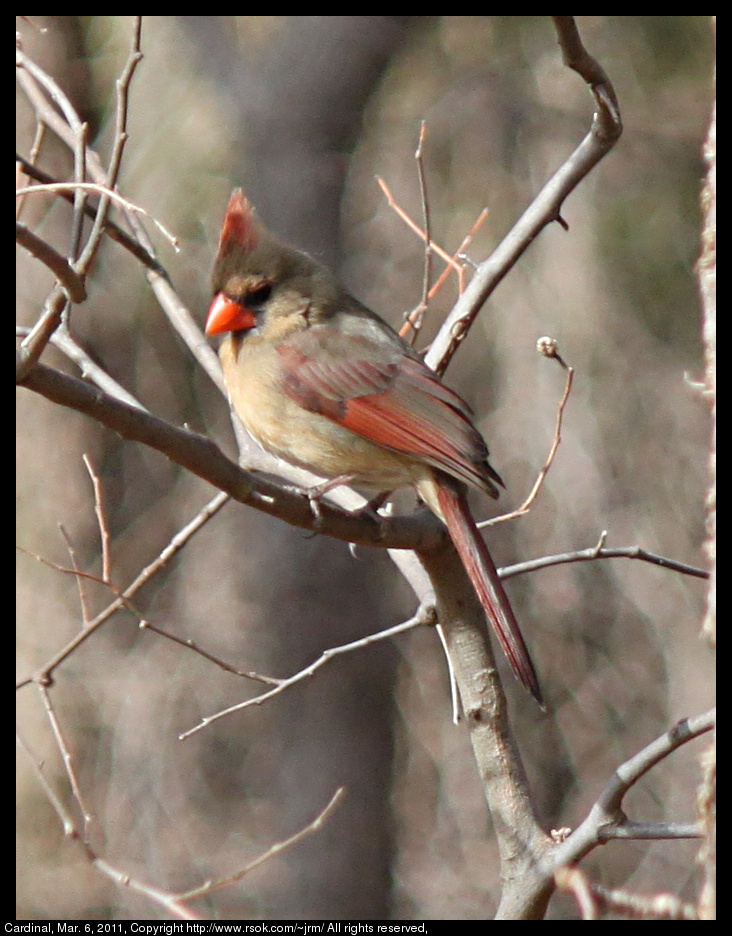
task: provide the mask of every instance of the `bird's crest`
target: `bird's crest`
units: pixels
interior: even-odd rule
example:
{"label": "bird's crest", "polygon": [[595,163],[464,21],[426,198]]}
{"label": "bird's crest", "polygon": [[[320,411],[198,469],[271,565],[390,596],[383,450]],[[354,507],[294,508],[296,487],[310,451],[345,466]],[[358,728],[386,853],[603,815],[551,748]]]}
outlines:
{"label": "bird's crest", "polygon": [[227,209],[221,232],[219,244],[219,252],[227,251],[233,248],[247,252],[255,248],[259,240],[256,215],[255,209],[244,195],[241,189],[237,187],[232,194]]}

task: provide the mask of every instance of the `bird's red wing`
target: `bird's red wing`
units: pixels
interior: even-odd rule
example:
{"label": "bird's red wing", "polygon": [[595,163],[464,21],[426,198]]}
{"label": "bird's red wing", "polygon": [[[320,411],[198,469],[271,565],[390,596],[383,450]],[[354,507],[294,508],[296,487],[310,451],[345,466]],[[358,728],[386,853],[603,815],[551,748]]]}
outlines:
{"label": "bird's red wing", "polygon": [[368,354],[368,347],[364,345],[364,355],[356,357],[352,354],[359,342],[349,339],[347,353],[311,356],[292,346],[279,353],[283,357],[285,393],[305,408],[319,413],[350,429],[355,433],[389,449],[415,456],[430,465],[496,496],[495,482],[500,483],[500,479],[487,464],[487,451],[484,441],[472,422],[469,408],[460,397],[440,382],[439,378],[422,363],[400,352],[384,360]]}

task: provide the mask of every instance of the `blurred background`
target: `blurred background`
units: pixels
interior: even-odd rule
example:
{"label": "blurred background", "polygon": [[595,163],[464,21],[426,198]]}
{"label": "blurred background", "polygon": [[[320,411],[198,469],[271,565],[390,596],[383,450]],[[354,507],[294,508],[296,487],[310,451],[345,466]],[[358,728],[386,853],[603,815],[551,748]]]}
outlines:
{"label": "blurred background", "polygon": [[[549,16],[144,17],[141,62],[132,84],[120,191],[173,229],[182,244],[178,254],[157,237],[160,258],[184,301],[202,324],[210,301],[209,275],[223,213],[232,187],[242,185],[269,227],[336,268],[352,293],[397,326],[422,295],[423,245],[388,205],[374,178],[381,175],[410,215],[421,218],[415,150],[421,120],[428,122],[424,158],[434,239],[452,253],[485,205],[491,211],[468,251],[483,260],[588,130],[593,102],[582,80],[564,67]],[[226,718],[182,743],[177,736],[202,718],[261,689],[138,626],[134,614],[121,611],[59,668],[51,692],[92,818],[89,841],[112,863],[160,888],[181,890],[230,873],[311,820],[341,784],[348,796],[324,829],[195,908],[208,919],[486,919],[495,911],[501,881],[491,826],[465,729],[452,724],[445,664],[435,632],[426,629],[336,660],[271,703]],[[604,529],[610,546],[635,546],[701,566],[710,419],[693,382],[703,377],[695,265],[699,253],[701,152],[713,101],[713,37],[708,16],[578,17],[582,39],[616,85],[625,127],[621,141],[564,204],[568,233],[555,225],[544,231],[489,301],[445,377],[472,405],[506,486],[501,511],[521,503],[548,454],[565,374],[535,351],[537,337],[551,335],[577,373],[557,459],[531,514],[486,533],[499,565],[594,545]],[[699,637],[706,583],[641,562],[614,560],[558,566],[509,580],[508,590],[538,665],[550,710],[544,716],[508,675],[514,728],[545,828],[577,825],[617,765],[677,720],[708,708],[714,696],[710,653]],[[239,505],[229,503],[135,599],[146,619],[242,668],[286,677],[328,648],[394,624],[414,613],[414,597],[386,555],[303,533]],[[215,492],[143,446],[127,444],[89,420],[22,390],[18,396],[18,542],[27,549],[69,566],[60,523],[73,540],[82,569],[100,574],[100,550],[91,483],[81,458],[87,452],[102,478],[111,533],[114,581],[124,587]],[[73,310],[72,329],[94,358],[156,415],[211,435],[230,455],[235,453],[227,406],[153,300],[139,263],[108,241],[96,262],[87,302]],[[22,756],[18,768],[17,919],[157,919],[165,913],[144,898],[117,889],[81,861]],[[19,19],[22,46],[64,89],[89,127],[90,144],[108,158],[114,126],[116,83],[131,44],[130,16]],[[20,553],[18,561],[19,677],[32,673],[80,630],[81,615],[76,581]],[[667,890],[694,899],[696,842],[617,842],[596,851],[582,865],[596,881],[644,892]],[[637,785],[627,802],[632,819],[693,821],[702,741],[686,746]],[[28,686],[18,696],[19,726],[63,800],[73,808],[62,764],[36,691]],[[34,323],[53,280],[47,270],[19,251],[17,301],[20,324]],[[64,251],[68,239],[69,208],[44,197],[29,202],[24,220]],[[53,176],[71,177],[70,153],[48,134],[37,163]],[[456,299],[454,277],[430,306],[424,344]],[[18,94],[18,150],[28,156],[36,124],[26,100]],[[553,897],[550,918],[578,919],[572,899]],[[109,602],[108,591],[88,585],[92,613]],[[44,359],[75,374],[75,368],[51,349]],[[482,518],[497,507],[476,500]]]}

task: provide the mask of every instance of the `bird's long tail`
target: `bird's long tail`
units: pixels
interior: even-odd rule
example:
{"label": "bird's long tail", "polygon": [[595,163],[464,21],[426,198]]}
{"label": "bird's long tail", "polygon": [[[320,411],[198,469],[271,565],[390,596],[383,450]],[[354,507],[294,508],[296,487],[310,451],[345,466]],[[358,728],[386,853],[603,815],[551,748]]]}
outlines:
{"label": "bird's long tail", "polygon": [[463,485],[440,479],[437,484],[437,495],[442,514],[454,544],[476,592],[515,674],[541,706],[545,707],[537,675],[525,642],[492,558],[469,510],[466,491]]}

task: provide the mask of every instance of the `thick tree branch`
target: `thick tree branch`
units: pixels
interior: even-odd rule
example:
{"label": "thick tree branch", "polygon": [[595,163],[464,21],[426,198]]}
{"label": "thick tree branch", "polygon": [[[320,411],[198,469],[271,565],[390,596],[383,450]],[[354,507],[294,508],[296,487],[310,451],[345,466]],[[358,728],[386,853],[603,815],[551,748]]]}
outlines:
{"label": "thick tree branch", "polygon": [[553,886],[546,874],[538,873],[539,857],[552,846],[552,841],[541,828],[536,817],[521,757],[509,724],[507,703],[488,636],[484,613],[455,550],[444,549],[419,555],[435,587],[438,616],[459,689],[463,709],[479,774],[491,812],[501,857],[503,887],[502,900],[497,919],[525,920],[542,918]]}
{"label": "thick tree branch", "polygon": [[386,548],[431,550],[447,543],[447,533],[440,521],[425,510],[413,517],[373,516],[367,513],[356,516],[327,503],[321,504],[321,517],[314,516],[307,493],[270,481],[259,475],[243,470],[231,460],[207,437],[176,427],[165,421],[113,398],[83,381],[38,363],[20,380],[20,385],[39,393],[54,402],[90,416],[128,440],[146,444],[243,503],[304,529],[325,534],[349,542]]}

